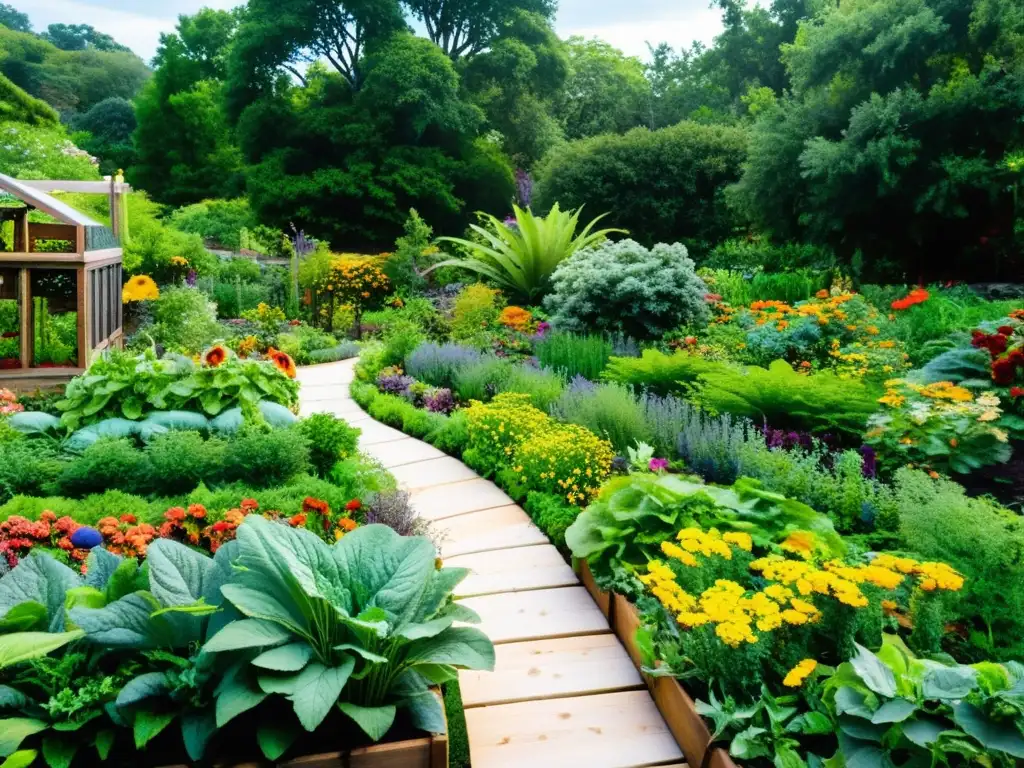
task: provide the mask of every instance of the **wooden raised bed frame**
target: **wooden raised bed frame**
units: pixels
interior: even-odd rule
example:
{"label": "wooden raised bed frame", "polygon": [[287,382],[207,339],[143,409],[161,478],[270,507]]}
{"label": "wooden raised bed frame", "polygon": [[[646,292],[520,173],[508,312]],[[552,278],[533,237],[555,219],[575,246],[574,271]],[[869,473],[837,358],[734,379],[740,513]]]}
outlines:
{"label": "wooden raised bed frame", "polygon": [[624,647],[646,683],[657,706],[687,760],[687,764],[693,768],[739,768],[724,748],[711,746],[711,734],[704,720],[697,712],[693,701],[679,681],[671,677],[653,677],[642,672],[641,654],[635,639],[635,634],[641,623],[636,607],[621,595],[604,592],[597,587],[587,563],[583,561],[577,563],[581,581],[609,621],[609,625]]}
{"label": "wooden raised bed frame", "polygon": [[[214,768],[266,768],[272,764],[281,768],[449,768],[449,745],[447,733],[447,719],[445,714],[446,734],[429,734],[423,737],[394,742],[377,744],[348,751],[343,751],[304,756],[281,762],[273,763],[269,761],[238,763],[216,763]],[[167,768],[189,768],[184,765],[174,765]],[[439,691],[435,691],[436,696],[443,702]]]}

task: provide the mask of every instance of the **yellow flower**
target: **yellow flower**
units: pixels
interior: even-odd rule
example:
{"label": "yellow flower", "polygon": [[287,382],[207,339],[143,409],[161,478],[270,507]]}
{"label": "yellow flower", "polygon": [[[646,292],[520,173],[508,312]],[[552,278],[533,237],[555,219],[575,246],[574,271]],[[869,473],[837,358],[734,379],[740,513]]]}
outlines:
{"label": "yellow flower", "polygon": [[723,535],[723,540],[734,545],[747,552],[752,552],[752,540],[749,534],[742,532],[728,532]]}
{"label": "yellow flower", "polygon": [[999,410],[990,409],[985,411],[978,416],[978,421],[984,422],[988,422],[993,421],[999,418],[1000,414]]}
{"label": "yellow flower", "polygon": [[788,687],[800,687],[805,681],[814,671],[817,667],[817,662],[812,659],[804,659],[791,669],[784,678],[783,684]]}
{"label": "yellow flower", "polygon": [[152,278],[146,275],[136,275],[129,280],[124,286],[122,292],[122,301],[125,303],[158,299],[160,295],[159,289],[155,282]]}

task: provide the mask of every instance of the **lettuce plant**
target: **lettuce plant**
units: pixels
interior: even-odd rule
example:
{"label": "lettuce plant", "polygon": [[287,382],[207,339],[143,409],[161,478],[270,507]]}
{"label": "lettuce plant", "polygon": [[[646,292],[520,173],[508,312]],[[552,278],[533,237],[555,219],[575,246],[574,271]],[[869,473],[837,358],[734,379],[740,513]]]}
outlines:
{"label": "lettuce plant", "polygon": [[402,537],[384,525],[369,525],[356,530],[330,546],[308,531],[285,527],[251,515],[238,530],[239,554],[231,581],[221,588],[225,598],[243,617],[229,623],[207,642],[203,652],[225,655],[235,673],[223,679],[217,693],[217,726],[222,726],[236,715],[276,693],[290,700],[298,724],[275,723],[274,733],[262,732],[260,742],[269,759],[276,759],[299,733],[299,726],[313,732],[335,707],[357,723],[372,740],[380,740],[392,726],[399,708],[407,708],[414,726],[435,733],[443,730],[443,711],[428,685],[454,679],[456,669],[492,669],[495,655],[490,640],[476,628],[452,626],[456,622],[479,621],[472,611],[451,601],[452,590],[467,574],[466,569],[436,568],[434,547],[428,539]]}

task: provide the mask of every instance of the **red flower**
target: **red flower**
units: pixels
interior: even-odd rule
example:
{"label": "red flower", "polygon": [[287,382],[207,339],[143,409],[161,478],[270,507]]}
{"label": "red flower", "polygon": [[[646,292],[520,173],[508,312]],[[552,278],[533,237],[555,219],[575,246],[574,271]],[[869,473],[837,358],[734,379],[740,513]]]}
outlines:
{"label": "red flower", "polygon": [[1017,398],[1024,397],[1024,388],[1018,387],[1012,387],[1009,394],[1011,398]]}
{"label": "red flower", "polygon": [[231,524],[226,521],[222,520],[213,524],[212,531],[216,533],[222,533],[231,529]]}
{"label": "red flower", "polygon": [[345,509],[350,512],[359,510],[362,506],[361,502],[358,498],[350,501],[345,505]]}
{"label": "red flower", "polygon": [[135,515],[129,514],[125,514],[120,517],[120,521],[124,523],[131,524],[137,523],[137,519]]}
{"label": "red flower", "polygon": [[992,377],[994,382],[1001,386],[1008,386],[1014,381],[1016,365],[1008,358],[1004,358],[995,361],[992,365]]}
{"label": "red flower", "polygon": [[259,504],[257,500],[250,498],[245,498],[241,500],[240,507],[244,514],[257,510],[259,508]]}
{"label": "red flower", "polygon": [[[173,507],[168,509],[164,516],[165,519],[172,522],[176,522],[184,520],[186,513],[185,509],[181,507]],[[104,518],[107,519],[114,519],[112,518]]]}
{"label": "red flower", "polygon": [[329,504],[325,501],[319,500],[312,497],[306,497],[303,502],[302,507],[302,511],[307,512],[315,512],[322,515],[330,515],[330,509]]}
{"label": "red flower", "polygon": [[45,510],[41,512],[39,518],[40,522],[52,523],[56,521],[57,517],[56,517],[55,513],[49,510]]}
{"label": "red flower", "polygon": [[1018,347],[1010,351],[1008,358],[1015,366],[1024,367],[1024,347]]}
{"label": "red flower", "polygon": [[917,304],[922,303],[930,298],[929,292],[923,288],[915,288],[905,297],[892,302],[891,308],[895,310],[905,310]]}
{"label": "red flower", "polygon": [[289,524],[293,527],[301,527],[305,526],[307,519],[307,515],[303,513],[299,513],[289,518]]}
{"label": "red flower", "polygon": [[199,504],[193,504],[188,507],[188,515],[197,519],[202,519],[206,517],[207,511],[203,505]]}
{"label": "red flower", "polygon": [[998,333],[1008,336],[1012,336],[1014,332],[1014,327],[1005,325],[1001,326],[997,329]]}

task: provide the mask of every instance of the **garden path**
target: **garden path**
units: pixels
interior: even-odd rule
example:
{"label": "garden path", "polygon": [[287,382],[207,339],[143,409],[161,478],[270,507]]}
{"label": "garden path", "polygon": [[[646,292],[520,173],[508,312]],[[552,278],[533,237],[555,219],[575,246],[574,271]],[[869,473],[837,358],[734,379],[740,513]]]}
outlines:
{"label": "garden path", "polygon": [[348,395],[356,360],[299,368],[301,415],[329,412],[362,429],[360,449],[381,462],[410,493],[413,507],[443,534],[442,552],[446,565],[470,568],[471,574],[457,590],[457,597],[482,617],[481,629],[496,643],[496,671],[459,673],[473,768],[638,768],[642,766],[682,767],[683,756],[628,655],[610,629],[606,619],[554,546],[505,492],[457,461],[431,446],[371,419]]}

